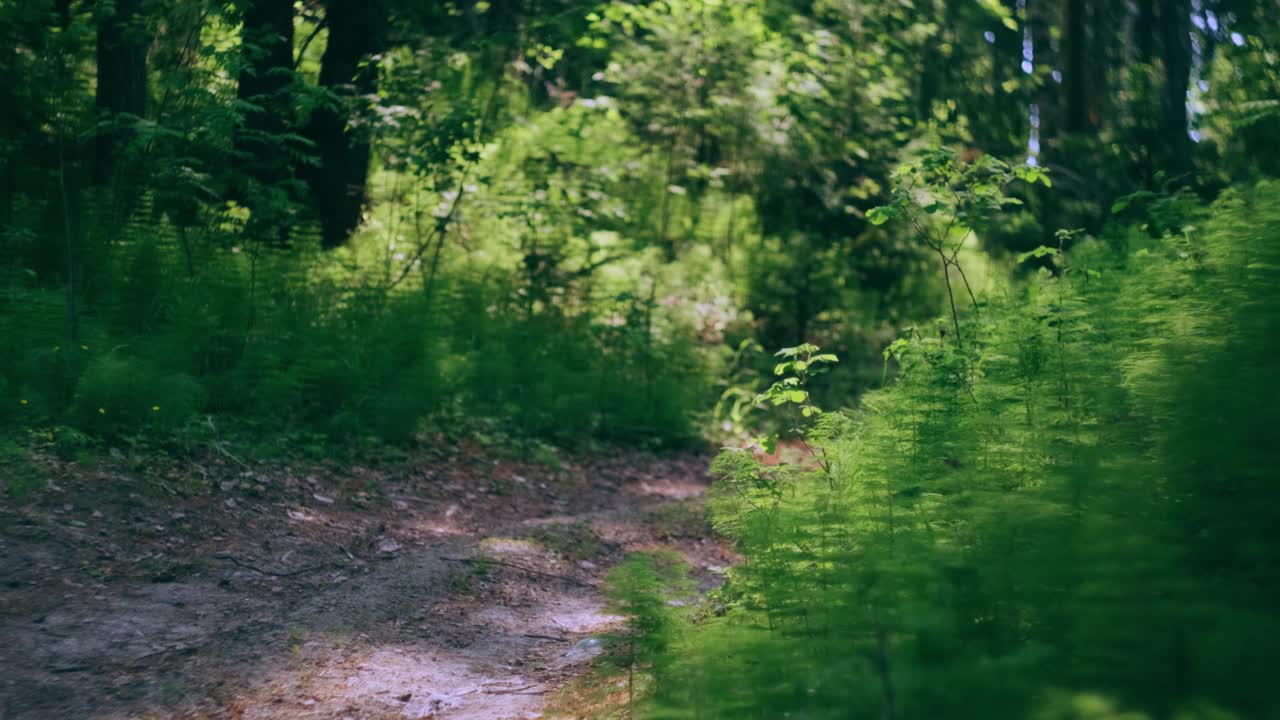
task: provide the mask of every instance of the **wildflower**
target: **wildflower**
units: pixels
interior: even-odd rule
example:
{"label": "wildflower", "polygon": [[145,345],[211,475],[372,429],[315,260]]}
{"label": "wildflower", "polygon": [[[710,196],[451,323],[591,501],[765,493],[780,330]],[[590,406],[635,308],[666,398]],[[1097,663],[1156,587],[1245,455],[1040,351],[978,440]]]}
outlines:
{"label": "wildflower", "polygon": [[20,401],[19,401],[21,405],[28,405],[29,403],[27,399],[20,399]]}
{"label": "wildflower", "polygon": [[152,406],[152,408],[151,408],[153,412],[157,412],[161,409],[160,408],[159,406]]}

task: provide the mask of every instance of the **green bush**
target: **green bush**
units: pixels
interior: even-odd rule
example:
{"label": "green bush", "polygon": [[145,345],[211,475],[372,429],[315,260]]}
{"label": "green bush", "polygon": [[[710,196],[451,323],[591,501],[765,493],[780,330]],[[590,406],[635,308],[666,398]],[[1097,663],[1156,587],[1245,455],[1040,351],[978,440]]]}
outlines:
{"label": "green bush", "polygon": [[77,382],[74,402],[71,411],[80,426],[100,435],[107,436],[147,429],[163,431],[172,430],[184,423],[200,408],[201,389],[195,380],[181,373],[164,373],[145,361],[109,353],[91,361]]}
{"label": "green bush", "polygon": [[1280,388],[1280,186],[1263,184],[1247,192],[1229,192],[1209,209],[1181,207],[1188,225],[1155,241],[1143,230],[1116,226],[1104,242],[1084,242],[1065,255],[1051,248],[1039,253],[1054,263],[1025,283],[990,294],[957,320],[964,340],[924,329],[909,332],[887,353],[900,371],[891,385],[866,397],[855,414],[825,414],[807,434],[814,458],[798,467],[764,467],[747,451],[727,451],[716,461],[712,517],[746,557],[723,590],[724,612],[693,633],[689,645],[664,658],[675,666],[658,689],[653,717],[961,718],[1272,717],[1280,711],[1266,678],[1271,650],[1280,639],[1279,512],[1274,501]]}
{"label": "green bush", "polygon": [[[1,377],[27,400],[25,416],[74,426],[100,437],[139,432],[172,433],[199,411],[216,416],[218,428],[270,444],[269,435],[323,436],[338,443],[411,442],[425,425],[462,428],[480,418],[497,419],[507,434],[575,443],[594,438],[647,443],[678,443],[696,435],[693,416],[702,403],[710,371],[707,355],[690,341],[678,321],[660,312],[631,310],[620,326],[612,316],[613,304],[529,307],[521,301],[519,277],[494,272],[477,279],[463,271],[436,284],[434,294],[339,284],[366,281],[366,275],[346,272],[332,257],[259,247],[256,259],[208,245],[199,254],[206,262],[188,275],[175,228],[130,221],[110,234],[112,249],[92,255],[107,268],[94,273],[93,292],[81,300],[78,342],[67,341],[66,294],[20,288],[14,302],[0,307],[0,327],[14,342],[0,349]],[[216,238],[189,233],[186,241],[210,243]]]}

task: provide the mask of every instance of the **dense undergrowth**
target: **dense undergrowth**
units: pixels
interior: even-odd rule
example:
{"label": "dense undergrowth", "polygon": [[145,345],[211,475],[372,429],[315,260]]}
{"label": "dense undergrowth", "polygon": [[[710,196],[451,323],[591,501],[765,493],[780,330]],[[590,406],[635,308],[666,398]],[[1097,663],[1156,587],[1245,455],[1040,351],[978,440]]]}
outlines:
{"label": "dense undergrowth", "polygon": [[1262,718],[1280,712],[1269,686],[1269,655],[1280,633],[1273,601],[1280,592],[1279,518],[1271,495],[1277,461],[1277,304],[1280,300],[1280,187],[1267,181],[1248,190],[1229,191],[1207,208],[1188,196],[1161,197],[1145,207],[1146,223],[1121,224],[1065,253],[1046,247],[1026,258],[1052,261],[981,297],[958,317],[963,339],[953,337],[951,317],[909,331],[885,353],[898,372],[885,388],[868,394],[855,411],[822,414],[803,434],[813,454],[792,464],[764,467],[750,451],[726,449],[716,461],[711,517],[747,558],[712,600],[718,611],[698,613],[676,640],[665,629],[659,677],[645,716],[665,718]]}
{"label": "dense undergrowth", "polygon": [[334,263],[319,254],[305,260],[267,248],[198,247],[194,265],[186,264],[187,241],[168,227],[139,223],[113,235],[88,284],[89,312],[81,312],[76,345],[68,341],[66,291],[17,278],[4,292],[0,313],[2,418],[28,428],[49,427],[105,439],[145,436],[176,439],[207,433],[211,415],[228,430],[289,443],[401,443],[442,428],[479,434],[489,429],[487,419],[501,418],[506,434],[573,443],[588,438],[676,444],[695,436],[694,417],[709,393],[709,372],[714,356],[696,347],[692,330],[674,322],[648,298],[625,294],[563,312],[561,306],[525,304],[522,279],[488,270],[485,277],[460,271],[438,281],[430,292],[391,293],[350,272],[334,274]]}

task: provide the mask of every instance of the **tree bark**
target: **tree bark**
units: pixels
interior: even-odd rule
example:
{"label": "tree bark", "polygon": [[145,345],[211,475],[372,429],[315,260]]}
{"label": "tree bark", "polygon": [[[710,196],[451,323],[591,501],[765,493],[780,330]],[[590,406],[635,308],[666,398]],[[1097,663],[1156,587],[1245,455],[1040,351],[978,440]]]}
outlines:
{"label": "tree bark", "polygon": [[1154,0],[1138,0],[1138,8],[1136,22],[1134,26],[1134,40],[1138,61],[1144,63],[1151,63],[1155,58],[1155,33],[1157,23]]}
{"label": "tree bark", "polygon": [[1162,131],[1167,160],[1165,166],[1172,174],[1181,174],[1190,168],[1190,150],[1187,103],[1191,66],[1190,15],[1189,0],[1165,0],[1161,13],[1161,26],[1164,68],[1163,116]]}
{"label": "tree bark", "polygon": [[147,104],[147,52],[149,40],[140,22],[142,0],[116,0],[100,7],[97,19],[97,79],[95,106],[102,119],[112,124],[100,131],[96,139],[93,179],[96,184],[104,184],[114,175],[121,151],[134,134],[120,115],[145,116]]}
{"label": "tree bark", "polygon": [[343,245],[359,224],[365,200],[371,146],[367,133],[351,126],[358,98],[375,92],[377,88],[377,61],[371,57],[384,50],[386,30],[385,6],[378,0],[330,0],[327,6],[328,43],[322,58],[320,84],[334,93],[341,102],[338,107],[321,107],[311,116],[306,135],[314,143],[320,165],[309,170],[307,178],[322,228],[322,243],[327,249]]}
{"label": "tree bark", "polygon": [[1065,9],[1065,29],[1066,65],[1064,72],[1066,103],[1063,121],[1065,130],[1070,133],[1080,133],[1087,132],[1091,126],[1088,107],[1087,32],[1087,0],[1066,0]]}
{"label": "tree bark", "polygon": [[236,144],[241,169],[262,184],[274,184],[288,178],[288,157],[276,136],[287,131],[291,123],[292,103],[288,93],[292,80],[294,33],[294,9],[292,0],[245,0],[243,12],[242,49],[244,64],[238,77],[237,98],[256,107],[245,113],[243,128],[237,135]]}

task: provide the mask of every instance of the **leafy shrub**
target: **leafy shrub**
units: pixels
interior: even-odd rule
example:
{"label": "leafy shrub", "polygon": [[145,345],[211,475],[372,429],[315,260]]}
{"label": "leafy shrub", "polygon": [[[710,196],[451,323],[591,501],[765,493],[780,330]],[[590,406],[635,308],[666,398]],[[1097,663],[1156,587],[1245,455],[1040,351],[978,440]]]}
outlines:
{"label": "leafy shrub", "polygon": [[605,593],[610,610],[626,618],[626,629],[609,637],[610,659],[628,672],[628,695],[633,705],[637,670],[649,674],[659,685],[665,681],[671,658],[670,651],[681,624],[677,601],[689,593],[688,566],[681,554],[671,551],[633,552],[611,570],[606,580]]}
{"label": "leafy shrub", "polygon": [[102,435],[111,435],[151,427],[159,429],[174,429],[199,409],[201,392],[197,383],[190,377],[179,373],[163,373],[147,362],[115,354],[106,354],[91,361],[77,383],[72,413],[82,426]]}
{"label": "leafy shrub", "polygon": [[1079,242],[1072,252],[1043,248],[1052,265],[1021,286],[1007,286],[938,324],[946,333],[923,327],[909,332],[886,353],[900,371],[889,386],[866,397],[855,414],[826,413],[805,435],[820,463],[777,471],[743,451],[726,451],[712,468],[720,478],[712,507],[714,519],[747,557],[723,589],[729,605],[663,661],[674,666],[657,689],[655,717],[1118,717],[1267,717],[1279,711],[1263,675],[1280,630],[1276,607],[1280,541],[1274,483],[1280,331],[1280,204],[1275,184],[1264,184],[1247,192],[1226,194],[1211,209],[1189,209],[1196,222],[1155,241],[1142,229],[1115,228],[1105,242]]}

